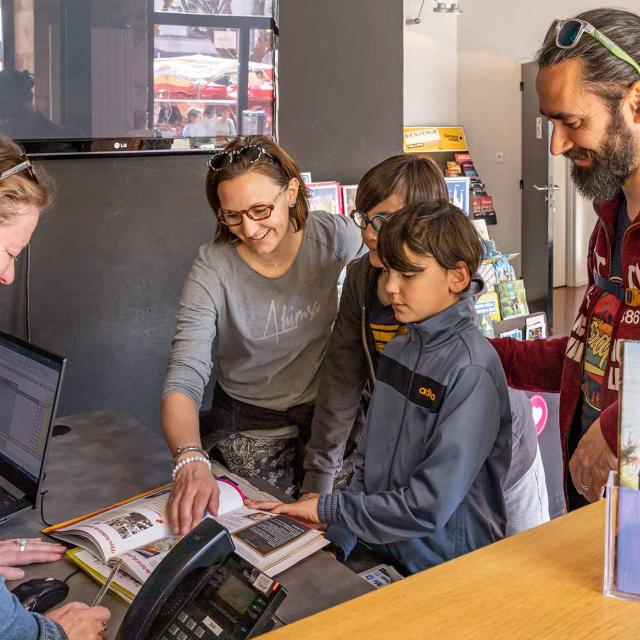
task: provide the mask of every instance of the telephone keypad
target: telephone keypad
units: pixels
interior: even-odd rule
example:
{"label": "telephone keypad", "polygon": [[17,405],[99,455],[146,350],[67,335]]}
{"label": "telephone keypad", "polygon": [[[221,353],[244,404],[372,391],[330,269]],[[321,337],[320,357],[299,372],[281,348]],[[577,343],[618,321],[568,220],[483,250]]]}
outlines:
{"label": "telephone keypad", "polygon": [[[160,640],[244,640],[253,629],[262,629],[261,620],[267,609],[273,609],[274,598],[278,604],[286,593],[278,597],[275,588],[267,593],[260,591],[251,578],[255,571],[253,567],[247,568],[245,561],[233,555],[227,561],[227,567],[219,567],[202,579],[207,581],[194,593],[195,597],[189,598],[174,615],[173,620],[168,621]],[[222,588],[222,595],[218,595]]]}

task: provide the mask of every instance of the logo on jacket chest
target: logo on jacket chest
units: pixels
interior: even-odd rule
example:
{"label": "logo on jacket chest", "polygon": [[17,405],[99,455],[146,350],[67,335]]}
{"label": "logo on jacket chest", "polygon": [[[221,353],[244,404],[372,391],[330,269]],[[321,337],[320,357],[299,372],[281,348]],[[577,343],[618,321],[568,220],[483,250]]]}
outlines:
{"label": "logo on jacket chest", "polygon": [[437,413],[440,409],[446,393],[447,387],[434,379],[416,372],[389,357],[383,355],[379,361],[377,376],[378,380],[391,386],[415,405],[425,408],[430,412]]}

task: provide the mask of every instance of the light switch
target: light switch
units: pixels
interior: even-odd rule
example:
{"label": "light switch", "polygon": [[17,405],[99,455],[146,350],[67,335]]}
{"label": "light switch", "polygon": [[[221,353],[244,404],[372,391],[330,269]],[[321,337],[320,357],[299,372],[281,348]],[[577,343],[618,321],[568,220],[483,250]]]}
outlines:
{"label": "light switch", "polygon": [[495,159],[496,163],[504,163],[504,153],[502,152],[496,152],[495,157]]}

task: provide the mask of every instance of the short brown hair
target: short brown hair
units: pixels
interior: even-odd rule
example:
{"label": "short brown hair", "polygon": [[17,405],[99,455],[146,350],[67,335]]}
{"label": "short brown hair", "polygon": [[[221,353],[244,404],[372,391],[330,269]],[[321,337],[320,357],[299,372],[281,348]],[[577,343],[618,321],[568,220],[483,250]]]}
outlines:
{"label": "short brown hair", "polygon": [[355,203],[357,209],[366,213],[393,194],[403,197],[406,204],[423,200],[447,200],[449,196],[443,174],[439,167],[428,157],[403,154],[390,157],[370,169],[363,177],[358,186]]}
{"label": "short brown hair", "polygon": [[[0,224],[10,223],[12,219],[20,215],[19,206],[24,205],[34,205],[42,212],[51,206],[54,196],[53,182],[42,168],[34,165],[32,168],[39,182],[34,181],[27,173],[23,172],[16,173],[0,181]],[[24,150],[10,139],[0,137],[0,173],[8,170],[23,162],[26,158]]]}
{"label": "short brown hair", "polygon": [[[290,219],[295,232],[304,228],[309,212],[306,187],[302,179],[298,166],[285,150],[268,137],[262,136],[236,137],[224,147],[224,152],[235,151],[247,146],[254,146],[261,147],[269,155],[263,155],[256,161],[252,163],[240,157],[237,161],[218,171],[213,171],[210,167],[206,179],[206,191],[208,203],[217,216],[221,205],[218,194],[218,186],[223,182],[237,177],[252,170],[264,175],[283,188],[288,185],[291,179],[295,178],[299,184],[299,188],[295,206],[289,210]],[[227,226],[219,223],[215,235],[214,242],[236,244],[240,241]]]}
{"label": "short brown hair", "polygon": [[432,256],[443,269],[454,269],[461,261],[468,267],[470,277],[479,269],[483,254],[483,249],[477,232],[473,224],[463,212],[448,201],[440,200],[411,203],[391,217],[382,226],[378,238],[377,250],[383,264],[387,267],[402,272],[414,272],[422,269],[407,259],[406,250],[422,256]]}

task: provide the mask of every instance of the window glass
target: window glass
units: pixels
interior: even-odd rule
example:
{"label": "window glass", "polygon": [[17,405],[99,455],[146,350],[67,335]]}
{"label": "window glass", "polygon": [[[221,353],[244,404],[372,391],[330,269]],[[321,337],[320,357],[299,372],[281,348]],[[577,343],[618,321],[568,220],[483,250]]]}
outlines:
{"label": "window glass", "polygon": [[[235,136],[237,132],[238,96],[237,88],[239,67],[237,54],[238,30],[195,26],[156,25],[154,41],[154,126],[165,137],[214,138],[220,136]],[[211,140],[203,140],[200,145],[209,144]]]}
{"label": "window glass", "polygon": [[188,13],[204,15],[225,15],[248,16],[260,16],[271,17],[273,14],[273,0],[154,0],[155,12],[180,13]]}
{"label": "window glass", "polygon": [[273,44],[273,30],[261,29],[251,29],[250,44],[247,108],[243,113],[243,134],[256,134],[273,135],[274,83]]}

